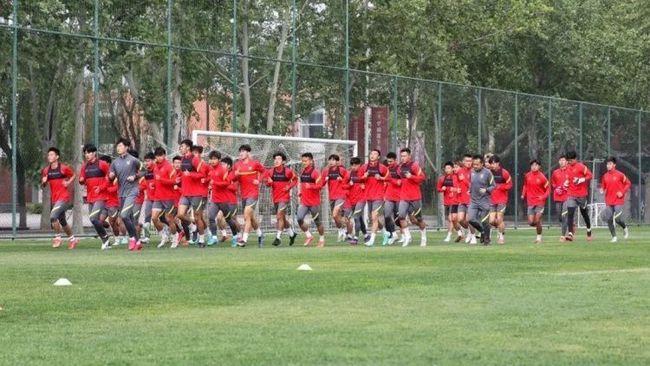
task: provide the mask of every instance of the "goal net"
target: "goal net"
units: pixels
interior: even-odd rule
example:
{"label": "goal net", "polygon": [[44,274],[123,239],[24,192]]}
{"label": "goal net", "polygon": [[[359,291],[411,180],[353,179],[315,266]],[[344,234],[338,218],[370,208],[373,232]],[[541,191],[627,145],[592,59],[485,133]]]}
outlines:
{"label": "goal net", "polygon": [[[332,154],[338,154],[343,165],[349,165],[350,159],[356,155],[358,151],[357,141],[347,140],[319,139],[281,136],[233,133],[227,132],[194,130],[192,134],[193,143],[203,146],[205,157],[212,151],[219,151],[223,157],[230,156],[235,162],[239,156],[238,148],[245,143],[251,146],[251,153],[254,159],[258,160],[268,169],[273,168],[273,153],[282,151],[287,157],[286,165],[299,175],[302,168],[301,161],[301,155],[306,152],[313,153],[315,168],[321,171],[327,164],[327,158]],[[259,200],[256,210],[256,216],[264,233],[275,232],[276,221],[270,188],[261,184]],[[321,220],[327,230],[335,228],[333,221],[330,217],[328,190],[324,188],[321,193]],[[296,229],[295,214],[299,203],[298,194],[298,186],[292,190],[290,206],[287,214]],[[243,222],[241,202],[239,208],[239,220]]]}

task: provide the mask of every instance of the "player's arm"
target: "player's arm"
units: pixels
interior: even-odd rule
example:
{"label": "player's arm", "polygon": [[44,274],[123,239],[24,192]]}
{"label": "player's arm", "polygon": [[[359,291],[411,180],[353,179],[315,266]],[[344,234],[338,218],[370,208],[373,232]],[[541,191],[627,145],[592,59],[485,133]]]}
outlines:
{"label": "player's arm", "polygon": [[421,183],[425,181],[426,180],[426,176],[423,170],[424,169],[421,169],[417,163],[413,163],[411,167],[411,176],[406,179],[408,179],[415,182],[416,183]]}
{"label": "player's arm", "polygon": [[591,180],[593,178],[593,174],[592,173],[588,167],[584,166],[584,179],[587,181]]}
{"label": "player's arm", "polygon": [[505,173],[504,176],[505,182],[499,186],[499,189],[502,191],[509,191],[512,187],[512,180],[511,176],[508,172],[504,170],[503,172]]}
{"label": "player's arm", "polygon": [[550,182],[546,179],[545,178],[543,185],[544,193],[542,197],[544,201],[545,200],[546,200],[550,194],[551,190],[550,191],[551,186]]}
{"label": "player's arm", "polygon": [[496,186],[496,185],[493,174],[490,171],[489,174],[487,183],[486,191],[490,193],[495,190]]}
{"label": "player's arm", "polygon": [[526,198],[527,194],[527,184],[528,186],[527,177],[529,176],[525,175],[522,189],[521,198],[524,199]]}
{"label": "player's arm", "polygon": [[622,195],[626,194],[630,189],[631,187],[631,183],[630,181],[625,174],[622,174],[623,178],[622,179],[622,184],[623,186],[621,191]]}
{"label": "player's arm", "polygon": [[76,177],[76,173],[68,166],[66,165],[62,165],[62,171],[64,175],[68,177],[68,179],[64,181],[64,186],[67,187],[74,181]]}
{"label": "player's arm", "polygon": [[287,190],[290,190],[295,187],[298,183],[297,175],[295,173],[292,169],[288,169],[287,171],[287,175],[288,175],[290,180],[289,183]]}
{"label": "player's arm", "polygon": [[162,169],[159,175],[156,175],[155,179],[157,180],[164,185],[169,186],[174,186],[176,183],[176,174],[174,169]]}
{"label": "player's arm", "polygon": [[85,169],[86,163],[83,163],[80,169],[79,174],[79,183],[80,185],[84,185],[86,184]]}
{"label": "player's arm", "polygon": [[444,185],[445,176],[441,176],[438,180],[436,186],[436,190],[441,193],[445,191],[447,189],[442,189],[445,188]]}

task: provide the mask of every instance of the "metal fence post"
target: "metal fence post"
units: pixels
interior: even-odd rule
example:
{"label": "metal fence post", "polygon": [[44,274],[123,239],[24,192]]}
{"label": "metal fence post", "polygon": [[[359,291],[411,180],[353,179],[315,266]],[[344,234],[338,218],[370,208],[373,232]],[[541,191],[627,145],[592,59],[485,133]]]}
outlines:
{"label": "metal fence post", "polygon": [[166,97],[166,107],[165,136],[165,142],[170,149],[172,145],[172,108],[171,110],[172,100],[171,96],[172,92],[172,47],[171,49],[172,41],[172,0],[168,0],[167,3],[167,64]]}
{"label": "metal fence post", "polygon": [[518,147],[517,139],[518,137],[518,99],[518,95],[519,94],[515,93],[514,114],[514,137],[515,141],[514,146],[514,162],[515,192],[514,209],[515,215],[514,222],[514,226],[515,230],[518,226],[518,223],[519,187]]}
{"label": "metal fence post", "polygon": [[[441,137],[442,129],[442,83],[437,83],[437,94],[436,98],[437,110],[435,122],[437,125],[435,129],[436,130],[435,143],[435,159],[436,169],[440,169],[442,162],[442,135]],[[443,227],[445,219],[443,214],[441,214],[441,209],[440,195],[436,194],[437,201],[438,203],[436,207],[438,213],[437,216],[438,226]],[[444,213],[444,209],[443,207],[442,213]]]}
{"label": "metal fence post", "polygon": [[[550,183],[552,172],[552,146],[553,148],[552,141],[552,99],[549,99],[548,104],[548,125],[547,129],[548,139],[548,163],[547,177]],[[547,201],[548,207],[547,211],[547,215],[548,225],[550,226],[552,219],[551,208],[552,210],[552,194],[549,194]]]}
{"label": "metal fence post", "polygon": [[477,92],[478,108],[478,118],[477,123],[478,127],[477,136],[478,140],[477,151],[479,154],[483,154],[482,147],[482,89],[478,88]]}
{"label": "metal fence post", "polygon": [[398,121],[398,78],[395,76],[393,76],[392,81],[392,107],[393,111],[392,116],[392,126],[393,124],[392,133],[392,149],[397,149]]}
{"label": "metal fence post", "polygon": [[292,0],[291,18],[292,48],[291,75],[291,96],[292,94],[291,103],[291,124],[295,123],[296,113],[296,100],[297,96],[296,85],[296,71],[297,73],[296,64],[297,47],[296,30],[296,0]]}
{"label": "metal fence post", "polygon": [[99,38],[99,0],[94,0],[94,27],[93,50],[93,62],[94,66],[93,81],[93,141],[95,146],[99,146]]}
{"label": "metal fence post", "polygon": [[637,214],[638,218],[638,224],[642,224],[644,218],[641,214],[642,201],[641,197],[642,187],[642,177],[643,173],[642,166],[642,129],[641,125],[642,113],[643,112],[639,111],[637,116],[638,142],[638,152],[637,156],[638,172],[638,190],[637,194],[638,204]]}
{"label": "metal fence post", "polygon": [[607,114],[607,156],[609,157],[611,154],[611,107],[608,107]]}
{"label": "metal fence post", "polygon": [[17,59],[18,25],[17,23],[18,19],[17,15],[18,9],[18,0],[13,0],[13,10],[12,23],[13,27],[12,42],[11,71],[12,69],[11,82],[11,144],[12,164],[11,169],[12,191],[12,239],[15,239],[17,234],[17,177],[17,88],[18,68]]}
{"label": "metal fence post", "polygon": [[238,129],[237,118],[238,109],[237,105],[238,83],[238,60],[237,56],[238,52],[237,33],[237,10],[238,4],[237,0],[233,0],[233,10],[232,33],[231,65],[232,81],[232,131],[237,133]]}
{"label": "metal fence post", "polygon": [[579,103],[579,159],[582,160],[583,156],[583,103]]}
{"label": "metal fence post", "polygon": [[350,91],[350,78],[349,71],[350,73],[349,58],[349,0],[345,0],[345,72],[345,90],[344,113],[344,118],[346,129],[349,125],[350,113],[349,109]]}

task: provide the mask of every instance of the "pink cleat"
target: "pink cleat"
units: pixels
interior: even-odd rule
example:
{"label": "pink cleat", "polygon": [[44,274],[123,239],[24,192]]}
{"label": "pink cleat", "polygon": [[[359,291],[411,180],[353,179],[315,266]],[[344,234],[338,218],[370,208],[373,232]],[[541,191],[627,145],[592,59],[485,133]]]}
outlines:
{"label": "pink cleat", "polygon": [[137,244],[135,239],[134,238],[130,238],[128,242],[128,247],[129,251],[134,251],[136,247]]}
{"label": "pink cleat", "polygon": [[323,248],[325,244],[325,239],[322,237],[321,237],[318,242],[317,247],[319,248]]}
{"label": "pink cleat", "polygon": [[78,238],[74,238],[69,241],[68,248],[69,249],[71,250],[76,248],[77,244],[79,243],[79,239]]}
{"label": "pink cleat", "polygon": [[304,246],[309,246],[312,241],[313,241],[314,237],[312,235],[311,237],[307,237],[304,242]]}
{"label": "pink cleat", "polygon": [[52,246],[54,248],[59,248],[62,242],[62,239],[60,237],[56,237],[53,239]]}

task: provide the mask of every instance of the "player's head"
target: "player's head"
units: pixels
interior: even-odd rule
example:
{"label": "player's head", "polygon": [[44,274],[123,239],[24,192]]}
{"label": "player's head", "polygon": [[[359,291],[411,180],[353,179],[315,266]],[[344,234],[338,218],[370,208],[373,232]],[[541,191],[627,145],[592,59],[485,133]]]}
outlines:
{"label": "player's head", "polygon": [[462,164],[464,168],[471,168],[473,163],[473,155],[469,154],[464,154],[462,160]]}
{"label": "player's head", "polygon": [[541,163],[539,160],[535,159],[534,159],[530,161],[530,167],[531,171],[535,172],[539,171],[541,167]]}
{"label": "player's head", "polygon": [[134,157],[139,159],[139,154],[137,150],[133,149],[129,149],[127,150],[128,154],[129,154]]}
{"label": "player's head", "polygon": [[358,157],[354,157],[350,159],[350,164],[352,169],[356,169],[360,167],[361,163],[361,159]]}
{"label": "player's head", "polygon": [[577,159],[577,154],[575,150],[569,150],[571,151],[567,151],[565,155],[566,156],[567,162],[569,165],[573,165],[576,163]]}
{"label": "player's head", "polygon": [[387,164],[390,165],[394,164],[397,159],[397,156],[395,152],[389,152],[386,156]]}
{"label": "player's head", "polygon": [[484,155],[484,163],[487,168],[490,169],[492,168],[492,164],[490,159],[495,155],[492,153],[487,153],[485,154]]}
{"label": "player's head", "polygon": [[476,171],[483,169],[484,165],[484,160],[483,156],[479,155],[474,155],[472,158],[472,166]]}
{"label": "player's head", "polygon": [[559,167],[562,168],[566,167],[567,163],[567,161],[566,154],[565,156],[564,154],[560,156],[558,160]]}
{"label": "player's head", "polygon": [[233,162],[231,158],[229,157],[225,157],[221,159],[221,164],[224,169],[229,170],[232,168]]}
{"label": "player's head", "polygon": [[172,164],[174,168],[174,169],[179,170],[181,169],[182,161],[182,160],[181,156],[174,156],[172,160]]}
{"label": "player's head", "polygon": [[335,154],[331,154],[328,158],[328,166],[330,167],[334,167],[338,166],[340,159],[339,155]]}
{"label": "player's head", "polygon": [[200,145],[193,145],[191,149],[192,152],[194,156],[202,157],[200,156],[202,155],[204,150],[202,146]]}
{"label": "player's head", "polygon": [[606,166],[608,171],[614,170],[616,168],[617,160],[615,157],[611,156],[606,159]]}
{"label": "player's head", "polygon": [[162,147],[156,147],[154,150],[154,154],[156,158],[156,162],[159,163],[164,162],[162,161],[166,160],[166,150]]}
{"label": "player's head", "polygon": [[313,156],[311,153],[307,152],[301,155],[301,160],[304,167],[308,167],[312,165],[313,163]]}
{"label": "player's head", "polygon": [[218,165],[221,159],[221,153],[218,151],[214,150],[210,152],[208,157],[209,161],[209,164],[214,167],[214,166]]}
{"label": "player's head", "polygon": [[498,169],[501,167],[501,163],[500,158],[498,155],[494,154],[493,155],[489,157],[489,164],[491,169]]}
{"label": "player's head", "polygon": [[453,165],[453,169],[454,173],[458,173],[463,165],[463,164],[462,160],[457,160],[459,161],[454,161]]}
{"label": "player's head", "polygon": [[145,154],[144,159],[144,164],[145,168],[150,169],[151,166],[153,165],[155,161],[155,157],[154,153],[150,152],[149,152]]}
{"label": "player's head", "polygon": [[239,159],[244,160],[250,158],[251,152],[251,146],[247,144],[244,144],[240,146],[238,150],[239,152]]}
{"label": "player's head", "polygon": [[378,161],[381,155],[381,151],[377,149],[372,149],[369,155],[369,160],[373,162]]}
{"label": "player's head", "polygon": [[131,142],[129,139],[125,138],[120,138],[116,143],[116,151],[119,156],[123,155],[128,153],[128,150],[131,146]]}
{"label": "player's head", "polygon": [[285,164],[287,160],[287,158],[285,154],[281,152],[275,152],[273,156],[274,161],[274,165],[275,167],[279,167]]}
{"label": "player's head", "polygon": [[181,155],[184,155],[191,151],[193,146],[193,142],[192,141],[188,139],[185,139],[181,141],[179,145],[179,151]]}
{"label": "player's head", "polygon": [[58,148],[54,147],[50,147],[48,150],[47,159],[50,164],[58,161],[60,156],[60,152]]}
{"label": "player's head", "polygon": [[408,148],[404,148],[400,150],[400,161],[403,163],[408,163],[411,159],[411,150]]}
{"label": "player's head", "polygon": [[444,171],[446,175],[449,175],[453,173],[453,170],[454,166],[452,162],[451,161],[447,161],[443,166]]}
{"label": "player's head", "polygon": [[97,149],[95,145],[89,143],[84,145],[82,150],[84,154],[87,161],[93,161],[96,159],[97,155]]}

